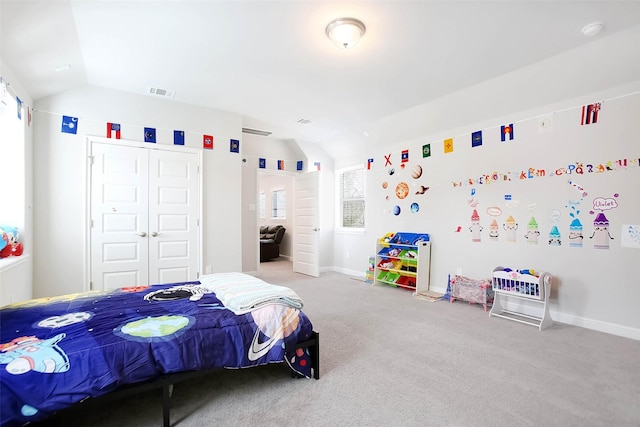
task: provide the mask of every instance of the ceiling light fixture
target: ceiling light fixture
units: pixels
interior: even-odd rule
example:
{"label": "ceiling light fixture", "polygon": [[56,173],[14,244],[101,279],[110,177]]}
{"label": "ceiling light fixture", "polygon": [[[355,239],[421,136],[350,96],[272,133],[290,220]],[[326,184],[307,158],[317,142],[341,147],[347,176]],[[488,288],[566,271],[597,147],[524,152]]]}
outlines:
{"label": "ceiling light fixture", "polygon": [[581,30],[584,36],[589,37],[590,37],[594,36],[598,34],[602,31],[604,24],[601,22],[592,22],[592,23],[585,25]]}
{"label": "ceiling light fixture", "polygon": [[329,23],[326,28],[326,34],[339,49],[350,49],[356,46],[361,37],[365,34],[366,29],[364,24],[359,20],[352,18],[338,18]]}

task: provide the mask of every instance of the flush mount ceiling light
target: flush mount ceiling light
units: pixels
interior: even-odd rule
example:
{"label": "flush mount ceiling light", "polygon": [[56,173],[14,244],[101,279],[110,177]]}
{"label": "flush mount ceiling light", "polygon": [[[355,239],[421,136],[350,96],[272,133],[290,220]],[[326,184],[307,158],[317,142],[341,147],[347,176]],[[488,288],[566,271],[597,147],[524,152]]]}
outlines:
{"label": "flush mount ceiling light", "polygon": [[338,18],[329,23],[326,28],[326,34],[339,49],[349,49],[355,47],[359,40],[365,33],[366,29],[364,24],[359,20],[352,18]]}
{"label": "flush mount ceiling light", "polygon": [[602,31],[604,23],[600,22],[594,22],[589,24],[588,24],[582,28],[582,32],[585,36],[590,37],[594,36],[598,34]]}

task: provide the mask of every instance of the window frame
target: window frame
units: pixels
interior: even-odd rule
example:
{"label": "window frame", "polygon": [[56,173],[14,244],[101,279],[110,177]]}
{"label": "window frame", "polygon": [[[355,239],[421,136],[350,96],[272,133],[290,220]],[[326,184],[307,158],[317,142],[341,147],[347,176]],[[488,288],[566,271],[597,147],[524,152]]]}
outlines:
{"label": "window frame", "polygon": [[[353,232],[357,233],[364,232],[366,228],[366,170],[363,164],[344,168],[336,169],[336,199],[338,202],[336,205],[336,229],[341,232]],[[362,197],[348,198],[343,198],[343,178],[345,174],[352,172],[353,171],[359,171],[362,175]],[[362,211],[362,226],[344,226],[344,201],[361,201],[363,206]]]}

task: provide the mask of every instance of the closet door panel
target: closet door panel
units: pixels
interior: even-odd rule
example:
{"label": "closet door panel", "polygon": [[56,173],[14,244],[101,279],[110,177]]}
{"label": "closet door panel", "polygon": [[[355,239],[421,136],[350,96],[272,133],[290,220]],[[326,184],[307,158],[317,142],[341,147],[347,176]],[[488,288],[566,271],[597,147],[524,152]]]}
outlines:
{"label": "closet door panel", "polygon": [[199,243],[198,238],[198,161],[196,153],[166,152],[150,150],[149,190],[149,265],[150,283],[168,283],[193,280],[197,280],[198,252]]}
{"label": "closet door panel", "polygon": [[140,148],[94,143],[92,147],[91,194],[91,273],[92,289],[107,289],[145,285],[148,281],[148,239],[146,235],[148,228],[148,155],[146,150]]}

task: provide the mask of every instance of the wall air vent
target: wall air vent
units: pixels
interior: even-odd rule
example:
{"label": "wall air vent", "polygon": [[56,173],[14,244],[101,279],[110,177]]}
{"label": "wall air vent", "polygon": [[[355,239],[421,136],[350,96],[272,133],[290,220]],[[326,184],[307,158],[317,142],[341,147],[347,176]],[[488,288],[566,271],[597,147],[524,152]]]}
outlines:
{"label": "wall air vent", "polygon": [[164,89],[159,88],[149,87],[147,93],[151,95],[157,96],[165,98],[173,98],[175,94],[175,91],[171,91]]}
{"label": "wall air vent", "polygon": [[242,128],[242,132],[244,133],[263,136],[268,136],[272,134],[272,132],[264,131],[255,129],[247,128]]}

